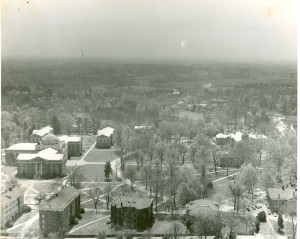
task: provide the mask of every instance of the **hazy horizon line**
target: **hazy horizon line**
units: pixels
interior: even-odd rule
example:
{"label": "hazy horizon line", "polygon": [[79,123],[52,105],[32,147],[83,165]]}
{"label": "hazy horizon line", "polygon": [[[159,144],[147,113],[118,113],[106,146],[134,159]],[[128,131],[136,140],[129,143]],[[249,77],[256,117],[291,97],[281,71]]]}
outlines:
{"label": "hazy horizon line", "polygon": [[186,59],[174,58],[153,58],[127,57],[90,57],[82,56],[84,57],[66,56],[49,56],[45,57],[25,56],[1,56],[1,61],[9,61],[13,60],[20,61],[18,60],[35,61],[47,61],[47,60],[51,61],[55,60],[60,61],[97,61],[102,63],[106,63],[113,64],[113,63],[120,64],[172,64],[176,65],[178,64],[182,65],[205,64],[244,64],[259,65],[263,64],[272,65],[293,65],[297,66],[298,59],[294,60],[267,60],[263,59],[259,60],[246,60],[226,59],[222,58],[218,59],[212,58],[206,59],[184,58]]}

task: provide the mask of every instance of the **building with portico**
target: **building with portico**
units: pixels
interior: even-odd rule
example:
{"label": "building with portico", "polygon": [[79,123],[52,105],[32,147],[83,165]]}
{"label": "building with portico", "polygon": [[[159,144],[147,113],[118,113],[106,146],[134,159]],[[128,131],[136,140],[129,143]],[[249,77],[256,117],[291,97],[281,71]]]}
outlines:
{"label": "building with portico", "polygon": [[19,154],[35,154],[45,149],[50,148],[57,150],[58,153],[63,154],[63,156],[66,160],[68,157],[68,146],[65,142],[61,141],[54,135],[50,133],[49,132],[40,142],[36,143],[20,143],[12,145],[8,148],[5,151],[5,156],[6,164],[12,165],[16,164],[16,161]]}

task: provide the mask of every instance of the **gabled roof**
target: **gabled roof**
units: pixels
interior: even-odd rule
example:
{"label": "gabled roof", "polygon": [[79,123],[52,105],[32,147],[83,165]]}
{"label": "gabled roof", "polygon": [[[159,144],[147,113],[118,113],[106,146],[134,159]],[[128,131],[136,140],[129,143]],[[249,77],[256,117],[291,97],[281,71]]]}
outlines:
{"label": "gabled roof", "polygon": [[14,187],[11,191],[7,191],[7,192],[1,194],[1,205],[3,205],[3,206],[19,197],[23,195],[25,190],[24,188],[18,187]]}
{"label": "gabled roof", "polygon": [[37,143],[20,143],[12,145],[10,147],[5,150],[25,151],[35,151],[36,149],[36,147]]}
{"label": "gabled roof", "polygon": [[190,210],[190,215],[208,214],[210,214],[218,211],[218,206],[213,203],[212,201],[204,199],[201,199],[193,201],[186,205],[186,208]]}
{"label": "gabled roof", "polygon": [[109,137],[113,134],[114,130],[114,129],[110,127],[107,127],[101,130],[98,130],[98,135],[96,136],[100,136],[103,135]]}
{"label": "gabled roof", "polygon": [[296,193],[295,189],[290,188],[286,188],[284,191],[282,188],[269,188],[267,192],[271,200],[289,200],[295,197]]}
{"label": "gabled roof", "polygon": [[39,205],[39,210],[45,210],[58,211],[62,211],[79,195],[79,191],[72,187],[68,186],[56,192],[54,192],[52,196],[44,201]]}
{"label": "gabled roof", "polygon": [[37,135],[41,137],[43,137],[51,132],[53,129],[51,126],[47,126],[45,127],[44,127],[38,130],[33,130],[32,135]]}
{"label": "gabled roof", "polygon": [[143,197],[137,197],[123,196],[119,196],[121,197],[116,197],[111,204],[111,206],[116,206],[116,208],[126,207],[130,207],[138,209],[148,208],[151,204],[153,200],[154,199]]}

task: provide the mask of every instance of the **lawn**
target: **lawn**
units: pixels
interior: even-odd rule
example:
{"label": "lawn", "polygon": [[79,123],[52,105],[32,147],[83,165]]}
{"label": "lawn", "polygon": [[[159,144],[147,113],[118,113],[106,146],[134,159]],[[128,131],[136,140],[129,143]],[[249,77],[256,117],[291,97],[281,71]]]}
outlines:
{"label": "lawn", "polygon": [[35,216],[38,212],[37,210],[31,210],[30,212],[22,214],[20,218],[17,218],[19,219],[15,221],[13,225],[16,226],[23,223],[27,221],[31,218]]}
{"label": "lawn", "polygon": [[216,200],[216,194],[221,195],[222,199],[225,199],[232,198],[232,195],[229,186],[229,182],[233,180],[227,178],[226,179],[218,181],[218,182],[213,183],[213,190],[211,194],[209,195],[209,199],[214,200]]}
{"label": "lawn", "polygon": [[[77,230],[72,233],[69,234],[74,235],[97,235],[100,230],[104,230],[108,232],[109,232],[110,228],[110,227],[109,223],[107,226],[106,221],[110,219],[108,218],[102,220],[91,224],[87,226]],[[83,214],[82,215],[82,219],[79,220],[77,225],[74,226],[71,230],[71,231],[88,223],[93,221],[98,220],[104,217],[106,217],[110,215],[110,213],[108,213],[98,212],[96,215],[95,211],[87,211]]]}
{"label": "lawn", "polygon": [[[90,182],[94,182],[92,181],[99,182],[103,182],[105,181],[104,166],[106,165],[95,164],[91,164],[89,165],[85,165],[79,166],[83,171],[84,174],[86,178],[85,181]],[[115,180],[115,175],[111,173],[110,175],[110,179]]]}
{"label": "lawn", "polygon": [[59,184],[57,184],[54,182],[49,182],[45,183],[41,182],[36,182],[33,187],[35,189],[43,193],[50,193],[52,192],[59,187]]}
{"label": "lawn", "polygon": [[100,149],[93,148],[84,159],[85,161],[90,162],[101,162],[105,163],[107,161],[112,161],[120,157],[117,151],[113,151]]}

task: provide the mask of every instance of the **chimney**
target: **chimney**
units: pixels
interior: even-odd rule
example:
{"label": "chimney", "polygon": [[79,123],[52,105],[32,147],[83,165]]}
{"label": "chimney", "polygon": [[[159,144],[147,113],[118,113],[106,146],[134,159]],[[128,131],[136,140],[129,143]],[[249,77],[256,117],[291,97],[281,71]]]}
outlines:
{"label": "chimney", "polygon": [[121,203],[121,207],[123,207],[123,203]]}
{"label": "chimney", "polygon": [[280,194],[278,194],[278,199],[280,199]]}
{"label": "chimney", "polygon": [[282,185],[282,190],[285,191],[285,187],[283,186]]}
{"label": "chimney", "polygon": [[10,185],[9,190],[10,191],[12,191],[13,186],[12,188]]}

